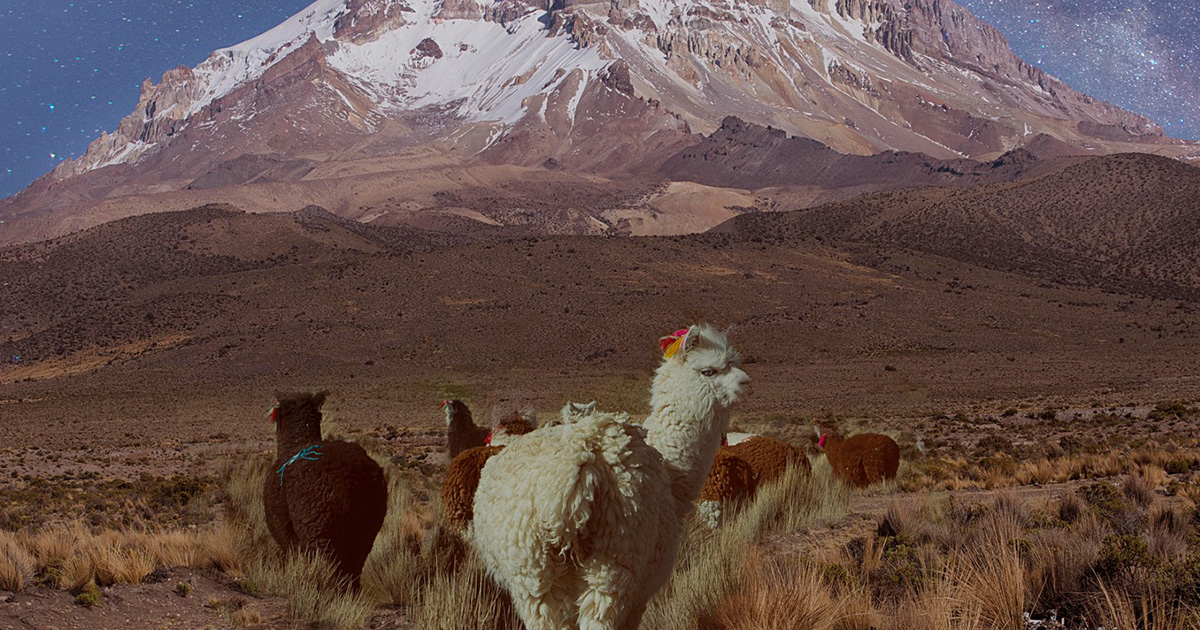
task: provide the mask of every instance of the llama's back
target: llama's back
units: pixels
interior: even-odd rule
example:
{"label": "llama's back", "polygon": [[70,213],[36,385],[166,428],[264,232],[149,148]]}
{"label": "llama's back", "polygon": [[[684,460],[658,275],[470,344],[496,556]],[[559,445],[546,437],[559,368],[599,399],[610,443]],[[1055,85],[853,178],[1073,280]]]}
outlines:
{"label": "llama's back", "polygon": [[315,460],[300,459],[287,466],[282,475],[273,472],[268,478],[267,484],[277,484],[286,506],[290,522],[298,545],[303,548],[315,548],[332,554],[346,572],[359,573],[385,517],[387,506],[387,483],[382,469],[359,445],[342,441],[330,441],[320,443]]}
{"label": "llama's back", "polygon": [[799,467],[806,472],[811,472],[811,467],[804,453],[791,444],[764,436],[753,436],[735,445],[727,447],[730,453],[747,462],[754,471],[758,484],[766,484],[782,478],[789,466]]}
{"label": "llama's back", "polygon": [[878,482],[896,478],[899,462],[899,447],[889,436],[876,433],[866,433],[855,435],[845,440],[838,448],[838,465],[834,465],[837,476],[854,487],[865,487]]}
{"label": "llama's back", "polygon": [[447,437],[447,455],[451,460],[467,449],[485,446],[489,430],[485,427],[481,427],[465,422],[457,423],[449,429]]}
{"label": "llama's back", "polygon": [[716,454],[700,496],[697,511],[702,521],[708,524],[710,528],[715,528],[721,520],[725,502],[746,501],[754,497],[758,485],[757,478],[751,465],[733,453],[731,447],[721,447]]}
{"label": "llama's back", "polygon": [[899,447],[893,439],[883,434],[865,434],[866,439],[862,448],[862,462],[868,483],[872,484],[895,478],[898,470],[900,454]]}
{"label": "llama's back", "polygon": [[475,544],[485,565],[517,600],[544,597],[557,605],[546,614],[568,625],[586,580],[611,578],[638,593],[656,591],[666,577],[658,578],[663,565],[672,566],[681,529],[661,455],[646,443],[641,428],[626,423],[624,414],[595,414],[570,424],[547,427],[515,439],[484,466],[475,499]]}

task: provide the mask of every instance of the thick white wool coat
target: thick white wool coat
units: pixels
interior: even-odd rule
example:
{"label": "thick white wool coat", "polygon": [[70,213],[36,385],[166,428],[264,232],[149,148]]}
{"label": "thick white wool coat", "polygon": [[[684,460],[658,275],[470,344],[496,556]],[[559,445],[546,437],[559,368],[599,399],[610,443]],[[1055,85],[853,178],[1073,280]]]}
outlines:
{"label": "thick white wool coat", "polygon": [[652,384],[651,413],[641,427],[628,423],[626,416],[598,412],[578,418],[574,423],[550,427],[513,439],[503,452],[491,458],[483,470],[474,505],[476,549],[488,570],[508,591],[528,630],[636,628],[651,596],[667,581],[673,568],[683,530],[728,423],[728,410],[747,379],[723,335],[707,327],[693,327],[685,350],[661,365]]}

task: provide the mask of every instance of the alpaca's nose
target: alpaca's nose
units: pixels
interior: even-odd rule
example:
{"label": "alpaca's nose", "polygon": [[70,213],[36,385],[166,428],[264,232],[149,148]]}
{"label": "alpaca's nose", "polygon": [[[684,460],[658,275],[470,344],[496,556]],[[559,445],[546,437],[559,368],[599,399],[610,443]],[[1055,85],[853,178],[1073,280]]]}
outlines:
{"label": "alpaca's nose", "polygon": [[745,372],[739,368],[734,368],[734,375],[737,379],[738,386],[744,387],[751,381],[750,376]]}

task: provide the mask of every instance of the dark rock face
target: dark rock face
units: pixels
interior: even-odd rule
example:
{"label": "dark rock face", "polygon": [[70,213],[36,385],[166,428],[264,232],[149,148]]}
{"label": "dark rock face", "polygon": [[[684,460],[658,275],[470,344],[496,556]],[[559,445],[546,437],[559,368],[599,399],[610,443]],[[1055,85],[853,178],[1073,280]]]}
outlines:
{"label": "dark rock face", "polygon": [[431,38],[425,38],[416,46],[412,52],[414,57],[435,59],[439,59],[443,57],[443,53],[436,41]]}
{"label": "dark rock face", "polygon": [[261,183],[297,179],[312,171],[315,165],[311,160],[301,159],[287,159],[274,155],[249,154],[240,156],[222,163],[215,168],[192,181],[186,188],[190,190],[211,189],[254,182]]}
{"label": "dark rock face", "polygon": [[335,23],[334,36],[340,40],[361,43],[373,41],[386,32],[402,26],[406,23],[404,13],[410,13],[414,10],[403,0],[348,0],[345,13],[341,15]]}
{"label": "dark rock face", "polygon": [[385,517],[387,506],[387,483],[381,467],[359,445],[342,441],[321,441],[321,409],[326,393],[316,394],[303,393],[278,396],[278,404],[273,413],[277,432],[277,457],[263,487],[264,505],[268,529],[276,541],[286,552],[315,551],[326,555],[335,565],[339,574],[353,590],[358,590],[363,566]]}
{"label": "dark rock face", "polygon": [[629,96],[634,96],[635,94],[630,75],[630,69],[628,63],[622,60],[618,60],[605,69],[601,77],[602,82],[607,86],[619,93]]}

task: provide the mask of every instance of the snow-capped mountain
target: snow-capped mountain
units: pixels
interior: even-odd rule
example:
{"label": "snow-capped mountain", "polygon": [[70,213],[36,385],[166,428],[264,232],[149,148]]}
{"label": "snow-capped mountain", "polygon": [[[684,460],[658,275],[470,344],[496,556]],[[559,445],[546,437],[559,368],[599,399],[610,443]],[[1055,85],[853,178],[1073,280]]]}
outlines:
{"label": "snow-capped mountain", "polygon": [[[718,0],[614,0],[605,4],[555,0],[550,9],[522,0],[479,4],[472,0],[320,0],[265,34],[214,54],[195,69],[180,68],[166,74],[158,85],[144,84],[140,107],[112,134],[106,134],[79,160],[60,167],[60,176],[134,160],[169,143],[184,127],[213,124],[213,105],[246,105],[222,102],[298,53],[319,57],[337,79],[319,87],[342,102],[342,120],[367,132],[396,114],[432,107],[462,122],[494,123],[490,140],[510,131],[529,113],[545,119],[546,109],[561,98],[566,118],[574,122],[585,86],[617,60],[626,61],[635,95],[661,103],[697,131],[712,131],[726,114],[808,136],[848,153],[868,153],[888,149],[918,150],[939,157],[978,156],[1019,147],[1024,137],[1041,132],[1070,141],[1156,141],[1163,133],[1153,122],[1081,94],[1013,55],[1000,33],[948,0],[805,0],[726,3]],[[262,112],[240,111],[245,120]]]}
{"label": "snow-capped mountain", "polygon": [[[1169,138],[1150,120],[1084,95],[1016,57],[999,32],[949,0],[613,0],[602,2],[512,0],[319,0],[277,27],[239,45],[217,51],[195,68],[176,68],[156,83],[144,82],[139,107],[77,159],[66,162],[22,194],[0,204],[10,215],[91,211],[91,219],[54,220],[59,231],[133,212],[111,200],[138,196],[141,211],[176,208],[194,201],[226,201],[253,210],[289,210],[314,202],[361,221],[429,206],[430,185],[454,169],[483,165],[504,165],[575,174],[643,174],[720,126],[726,115],[818,141],[842,153],[864,155],[890,150],[921,152],[938,159],[993,159],[1036,138],[1101,152],[1147,149],[1174,156],[1195,150]],[[354,189],[346,179],[417,170],[437,176],[399,177],[427,194],[424,201]],[[197,193],[258,184],[254,199]],[[278,182],[306,183],[286,189],[266,186]]]}

